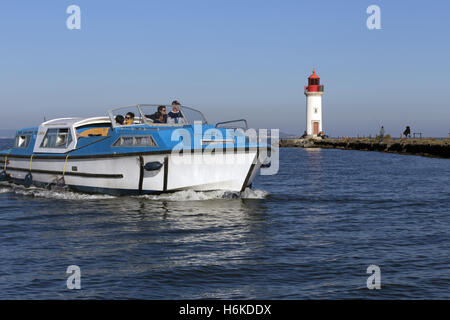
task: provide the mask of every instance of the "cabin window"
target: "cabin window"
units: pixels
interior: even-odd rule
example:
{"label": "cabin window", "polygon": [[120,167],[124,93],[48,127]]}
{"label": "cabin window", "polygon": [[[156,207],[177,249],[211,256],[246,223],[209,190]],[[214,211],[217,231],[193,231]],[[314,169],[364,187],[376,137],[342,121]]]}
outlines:
{"label": "cabin window", "polygon": [[70,130],[67,128],[63,128],[59,129],[48,129],[48,130],[42,142],[40,147],[43,148],[66,148],[71,144],[72,140],[72,136]]}
{"label": "cabin window", "polygon": [[97,127],[95,128],[89,128],[83,131],[78,130],[79,136],[80,137],[102,136],[108,136],[109,130],[109,128]]}
{"label": "cabin window", "polygon": [[28,148],[29,145],[31,140],[31,135],[17,135],[15,140],[15,144],[14,147],[17,148]]}
{"label": "cabin window", "polygon": [[113,145],[115,147],[156,147],[157,145],[152,136],[151,135],[147,135],[145,136],[123,136],[119,137]]}

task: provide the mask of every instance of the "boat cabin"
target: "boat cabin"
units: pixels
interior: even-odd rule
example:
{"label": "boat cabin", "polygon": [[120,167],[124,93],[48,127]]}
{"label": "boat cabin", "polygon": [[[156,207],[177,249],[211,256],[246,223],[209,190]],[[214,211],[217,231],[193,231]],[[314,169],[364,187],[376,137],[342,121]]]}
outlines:
{"label": "boat cabin", "polygon": [[[202,124],[207,124],[207,120],[200,111],[187,107],[180,107],[174,111],[171,105],[154,105],[146,104],[121,107],[110,110],[107,117],[77,118],[61,118],[44,122],[37,128],[30,128],[18,130],[16,135],[14,148],[17,152],[25,154],[34,153],[64,154],[88,145],[117,133],[126,131],[127,135],[119,135],[112,145],[116,147],[133,146],[145,146],[152,147],[157,145],[151,135],[140,135],[134,130],[155,129],[167,129],[175,127],[180,127],[193,124],[199,120]],[[177,113],[175,117],[168,117],[169,112]],[[117,121],[122,118],[123,122]]]}

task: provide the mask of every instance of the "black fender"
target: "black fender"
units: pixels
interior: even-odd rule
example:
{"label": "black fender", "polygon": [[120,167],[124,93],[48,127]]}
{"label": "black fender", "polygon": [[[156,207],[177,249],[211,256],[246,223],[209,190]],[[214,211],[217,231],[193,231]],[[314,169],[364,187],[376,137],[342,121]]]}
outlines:
{"label": "black fender", "polygon": [[0,173],[0,182],[7,181],[8,179],[8,175],[5,170],[2,170]]}
{"label": "black fender", "polygon": [[57,178],[56,181],[56,183],[55,183],[57,187],[64,187],[65,185],[65,178],[63,177],[59,178]]}
{"label": "black fender", "polygon": [[25,176],[24,182],[24,186],[27,188],[29,188],[33,183],[33,177],[31,172],[29,173]]}

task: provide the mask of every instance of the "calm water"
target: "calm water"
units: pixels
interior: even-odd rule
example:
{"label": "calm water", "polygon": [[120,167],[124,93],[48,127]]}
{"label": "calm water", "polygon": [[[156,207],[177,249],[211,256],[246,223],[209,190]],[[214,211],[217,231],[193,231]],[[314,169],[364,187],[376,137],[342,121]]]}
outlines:
{"label": "calm water", "polygon": [[[0,299],[132,298],[155,299],[223,298],[232,299],[417,298],[450,298],[450,209],[450,160],[370,152],[326,150],[282,149],[280,171],[276,176],[259,176],[254,184],[255,190],[240,198],[230,193],[216,192],[203,193],[183,192],[166,196],[118,198],[86,195],[61,191],[0,187]],[[381,290],[368,290],[366,269],[371,263],[381,267]],[[68,290],[66,269],[70,264],[81,267],[81,290]],[[12,141],[0,141],[1,149]]]}

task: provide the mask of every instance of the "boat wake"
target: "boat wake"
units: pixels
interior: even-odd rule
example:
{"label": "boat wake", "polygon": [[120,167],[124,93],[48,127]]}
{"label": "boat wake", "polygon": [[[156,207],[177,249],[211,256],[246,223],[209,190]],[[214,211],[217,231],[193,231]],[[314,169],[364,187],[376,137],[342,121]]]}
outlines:
{"label": "boat wake", "polygon": [[203,201],[207,200],[228,199],[262,199],[266,198],[269,194],[268,192],[261,190],[255,190],[247,188],[244,192],[220,191],[200,191],[188,190],[171,193],[156,195],[151,195],[139,196],[140,198],[144,198],[157,201],[159,200],[172,201]]}
{"label": "boat wake", "polygon": [[0,194],[6,193],[10,193],[11,191],[11,189],[9,188],[0,187]]}
{"label": "boat wake", "polygon": [[[247,188],[244,192],[221,191],[198,191],[188,190],[171,193],[156,195],[151,195],[135,196],[131,198],[145,199],[153,201],[174,201],[178,202],[183,201],[201,201],[223,199],[265,199],[269,194],[268,192],[261,190]],[[55,188],[48,190],[48,189],[32,187],[28,188],[18,185],[0,185],[0,194],[12,193],[18,195],[40,198],[44,198],[58,200],[97,200],[118,198],[110,195],[80,193],[71,191],[65,188]]]}
{"label": "boat wake", "polygon": [[32,187],[28,188],[18,185],[10,185],[12,186],[0,187],[0,194],[5,193],[12,193],[18,195],[40,198],[44,198],[58,200],[89,200],[110,199],[115,197],[108,195],[96,195],[74,192],[70,191],[65,188],[58,188],[48,189]]}

